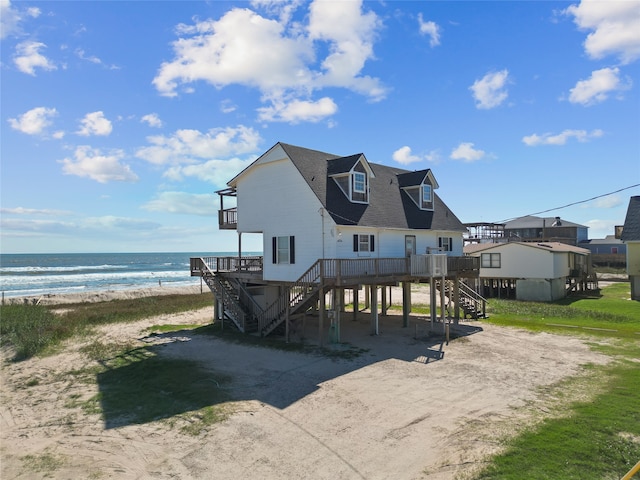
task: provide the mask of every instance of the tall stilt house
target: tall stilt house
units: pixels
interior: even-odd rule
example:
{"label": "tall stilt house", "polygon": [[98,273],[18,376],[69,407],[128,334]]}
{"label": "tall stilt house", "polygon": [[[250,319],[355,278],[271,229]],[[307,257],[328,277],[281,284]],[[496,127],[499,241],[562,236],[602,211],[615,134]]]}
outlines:
{"label": "tall stilt house", "polygon": [[[243,331],[266,335],[278,328],[286,328],[288,320],[311,311],[319,315],[321,328],[327,294],[333,292],[338,300],[345,289],[353,289],[355,296],[365,286],[375,296],[380,286],[403,284],[408,299],[410,282],[427,281],[433,278],[449,282],[449,294],[456,297],[456,308],[465,308],[459,288],[460,278],[478,276],[478,259],[463,256],[463,234],[466,228],[435,192],[438,184],[431,170],[409,171],[369,162],[364,154],[340,156],[278,142],[249,166],[228,182],[228,188],[217,192],[220,196],[219,228],[237,231],[238,255],[234,257],[192,259],[192,275],[204,276],[219,305],[217,312],[232,320]],[[242,250],[242,234],[262,234],[263,257],[244,256]],[[410,306],[405,304],[405,323]]]}

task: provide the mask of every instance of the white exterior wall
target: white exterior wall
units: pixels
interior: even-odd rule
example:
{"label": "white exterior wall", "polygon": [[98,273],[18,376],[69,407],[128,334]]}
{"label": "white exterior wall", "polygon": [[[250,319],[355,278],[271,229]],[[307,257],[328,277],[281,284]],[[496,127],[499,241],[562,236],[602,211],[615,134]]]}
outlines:
{"label": "white exterior wall", "polygon": [[[461,232],[436,232],[428,230],[402,230],[366,227],[337,226],[334,231],[338,232],[335,236],[333,231],[328,230],[325,236],[326,242],[325,246],[326,258],[365,258],[369,257],[384,258],[401,258],[406,256],[405,247],[405,236],[411,235],[416,237],[416,254],[426,254],[428,248],[438,249],[438,237],[452,237],[454,250],[446,253],[452,256],[462,256],[463,239]],[[375,251],[370,253],[353,251],[353,234],[375,235]]]}
{"label": "white exterior wall", "polygon": [[[264,279],[271,281],[295,281],[322,255],[322,218],[319,212],[321,204],[293,164],[288,160],[272,160],[266,165],[262,162],[256,165],[237,180],[238,232],[263,232]],[[273,236],[295,236],[295,264],[272,264],[272,240]],[[325,216],[325,224],[333,221]]]}
{"label": "white exterior wall", "polygon": [[513,243],[509,243],[496,247],[478,253],[501,253],[501,268],[480,268],[480,277],[493,278],[522,278],[539,279],[554,278],[554,262],[552,258],[553,253],[533,247],[525,246]]}

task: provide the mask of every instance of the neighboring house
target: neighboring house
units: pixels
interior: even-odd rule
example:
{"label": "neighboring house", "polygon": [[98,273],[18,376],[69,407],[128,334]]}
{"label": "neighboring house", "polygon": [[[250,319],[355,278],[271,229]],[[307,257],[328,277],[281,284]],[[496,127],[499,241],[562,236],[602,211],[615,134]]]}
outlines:
{"label": "neighboring house", "polygon": [[588,227],[574,223],[568,221],[559,217],[547,217],[525,216],[504,223],[504,236],[510,241],[559,242],[577,246],[580,242],[588,239]]}
{"label": "neighboring house", "polygon": [[580,242],[578,246],[587,249],[591,252],[592,264],[600,266],[624,266],[626,263],[626,245],[618,238],[614,235],[609,235],[602,239],[592,239]]}
{"label": "neighboring house", "polygon": [[630,199],[621,236],[621,240],[625,243],[627,248],[626,255],[627,271],[631,285],[631,298],[634,300],[640,300],[640,196],[633,196]]}
{"label": "neighboring house", "polygon": [[[463,257],[463,234],[466,228],[435,192],[438,184],[431,170],[409,171],[369,162],[363,153],[344,157],[282,143],[278,143],[227,183],[229,188],[219,191],[221,206],[219,221],[220,228],[237,230],[239,255],[231,259],[192,260],[192,273],[210,277],[212,290],[218,299],[224,292],[213,284],[213,280],[223,280],[232,284],[230,290],[239,289],[250,298],[237,314],[243,317],[256,317],[258,325],[247,326],[237,320],[241,330],[256,330],[266,335],[281,322],[286,309],[289,315],[311,308],[329,291],[353,288],[355,294],[361,285],[377,286],[418,281],[445,272],[448,278],[464,275],[478,275],[472,259]],[[242,257],[242,234],[261,234],[264,257]],[[307,290],[302,295],[312,300],[307,304],[292,300],[292,292],[297,289]],[[439,267],[424,262],[426,253],[439,253]],[[246,312],[247,303],[258,312]],[[236,205],[225,209],[224,202]]]}
{"label": "neighboring house", "polygon": [[588,250],[558,242],[508,242],[492,244],[477,244],[464,246],[466,254],[480,259],[479,281],[481,285],[480,292],[484,297],[500,297],[531,301],[552,301],[566,297],[569,291],[576,289],[586,290],[597,282],[592,270]]}

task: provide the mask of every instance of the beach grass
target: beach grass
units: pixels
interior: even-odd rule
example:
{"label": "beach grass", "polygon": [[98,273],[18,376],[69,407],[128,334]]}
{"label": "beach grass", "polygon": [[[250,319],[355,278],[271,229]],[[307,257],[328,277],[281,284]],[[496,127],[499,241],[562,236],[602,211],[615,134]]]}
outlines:
{"label": "beach grass", "polygon": [[[548,304],[490,300],[491,323],[546,332],[589,335],[593,347],[611,356],[613,360],[608,365],[592,366],[580,389],[587,397],[565,403],[549,417],[513,438],[505,440],[503,453],[492,458],[487,466],[474,479],[492,479],[620,479],[640,460],[640,369],[637,364],[640,356],[640,303],[629,300],[629,283],[622,283],[603,288],[599,298],[574,298]],[[556,395],[570,394],[571,390],[566,384],[557,386]]]}
{"label": "beach grass", "polygon": [[28,304],[9,304],[0,306],[0,336],[3,345],[10,344],[15,348],[15,359],[19,360],[51,352],[63,341],[73,336],[90,332],[92,327],[111,323],[128,322],[163,314],[171,314],[203,308],[211,305],[211,296],[207,294],[172,294],[121,300],[121,299],[102,302],[55,305],[48,306]]}

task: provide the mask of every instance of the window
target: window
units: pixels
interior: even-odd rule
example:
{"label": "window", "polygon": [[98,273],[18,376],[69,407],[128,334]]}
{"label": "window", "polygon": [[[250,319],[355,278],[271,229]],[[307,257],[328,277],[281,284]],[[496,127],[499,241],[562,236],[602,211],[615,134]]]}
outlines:
{"label": "window", "polygon": [[295,264],[295,237],[291,236],[280,236],[278,237],[272,237],[272,262],[275,264]]}
{"label": "window", "polygon": [[486,268],[501,268],[501,258],[500,253],[482,253],[481,256],[481,267]]}
{"label": "window", "polygon": [[432,190],[430,185],[424,184],[422,186],[422,202],[425,203],[431,203],[432,201]]}
{"label": "window", "polygon": [[374,235],[353,234],[353,252],[375,252],[375,246]]}
{"label": "window", "polygon": [[453,250],[453,241],[452,237],[439,237],[438,241],[440,250],[443,251],[448,252]]}
{"label": "window", "polygon": [[614,254],[618,254],[618,247],[611,247],[611,253]]}
{"label": "window", "polygon": [[362,193],[362,194],[366,193],[366,176],[364,173],[358,172],[354,172],[354,176],[353,191],[356,193]]}

